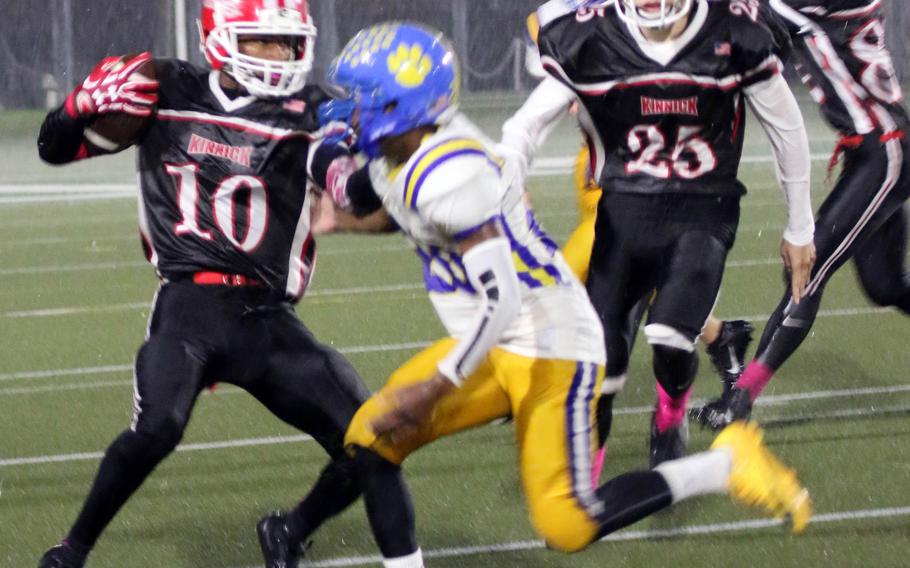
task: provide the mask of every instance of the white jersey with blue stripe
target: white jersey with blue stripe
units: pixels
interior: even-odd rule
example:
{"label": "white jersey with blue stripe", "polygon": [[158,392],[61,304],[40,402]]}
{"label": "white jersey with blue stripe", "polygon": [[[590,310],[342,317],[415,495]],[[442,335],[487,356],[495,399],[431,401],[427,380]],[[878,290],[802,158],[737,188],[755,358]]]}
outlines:
{"label": "white jersey with blue stripe", "polygon": [[521,285],[522,307],[519,315],[503,336],[498,346],[521,355],[537,358],[579,360],[604,364],[605,356],[602,327],[583,287],[568,268],[557,246],[535,221],[533,210],[526,204],[522,187],[510,183],[513,174],[491,150],[493,143],[462,115],[458,116],[424,140],[419,148],[404,165],[392,169],[384,159],[374,160],[370,166],[371,180],[387,211],[411,241],[423,263],[424,281],[432,302],[442,322],[453,337],[460,338],[468,332],[482,300],[467,278],[458,247],[459,241],[494,218],[510,242],[513,260]]}

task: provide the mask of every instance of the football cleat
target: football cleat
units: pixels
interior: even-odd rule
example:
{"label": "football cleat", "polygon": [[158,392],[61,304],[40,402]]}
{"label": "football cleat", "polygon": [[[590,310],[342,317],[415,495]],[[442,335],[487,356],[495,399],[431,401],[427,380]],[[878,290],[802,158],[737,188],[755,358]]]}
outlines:
{"label": "football cleat", "polygon": [[745,369],[745,355],[752,338],[754,327],[751,323],[743,320],[722,321],[720,334],[714,342],[706,347],[706,351],[723,384],[724,393],[730,390]]}
{"label": "football cleat", "polygon": [[85,555],[81,554],[68,545],[66,541],[51,548],[43,555],[38,564],[38,568],[83,568],[86,559]]}
{"label": "football cleat", "polygon": [[808,491],[800,485],[794,470],[784,465],[763,443],[763,432],[754,422],[736,421],[721,432],[711,445],[712,449],[729,449],[732,459],[731,471],[728,481],[728,488],[733,499],[746,505],[760,507],[775,518],[788,519],[794,534],[801,534],[811,519],[812,507]]}
{"label": "football cleat", "polygon": [[724,393],[720,398],[707,403],[701,407],[691,409],[689,413],[691,418],[699,422],[702,426],[711,428],[716,431],[724,428],[737,420],[747,420],[751,417],[752,404],[749,391],[734,387]]}
{"label": "football cleat", "polygon": [[309,546],[309,541],[305,544],[292,542],[288,532],[285,513],[275,512],[263,517],[257,524],[256,528],[265,563],[265,568],[297,568],[299,559],[303,557]]}
{"label": "football cleat", "polygon": [[668,429],[663,432],[659,432],[656,423],[656,412],[652,414],[650,445],[650,469],[664,462],[685,457],[688,439],[688,422],[685,420],[677,426]]}

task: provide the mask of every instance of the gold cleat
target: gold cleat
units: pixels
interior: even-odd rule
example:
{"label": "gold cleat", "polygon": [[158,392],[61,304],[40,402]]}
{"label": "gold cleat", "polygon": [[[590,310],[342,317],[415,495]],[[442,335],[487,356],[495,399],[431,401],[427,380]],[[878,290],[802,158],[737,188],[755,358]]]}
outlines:
{"label": "gold cleat", "polygon": [[711,445],[712,449],[727,448],[731,452],[732,464],[728,485],[731,496],[736,500],[747,505],[761,507],[776,518],[788,518],[794,535],[802,533],[808,524],[812,513],[812,508],[808,491],[801,486],[794,470],[784,465],[763,443],[763,432],[754,422],[737,421],[724,428]]}

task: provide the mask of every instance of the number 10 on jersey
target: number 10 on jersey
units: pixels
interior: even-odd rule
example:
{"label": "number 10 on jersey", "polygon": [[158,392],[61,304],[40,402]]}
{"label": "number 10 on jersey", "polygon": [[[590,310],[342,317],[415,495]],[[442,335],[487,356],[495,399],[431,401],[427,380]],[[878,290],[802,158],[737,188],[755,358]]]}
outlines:
{"label": "number 10 on jersey", "polygon": [[[214,221],[224,235],[233,245],[247,253],[251,252],[259,246],[265,234],[268,218],[268,199],[264,183],[259,177],[244,175],[235,175],[224,178],[220,183],[211,198]],[[212,231],[203,229],[199,224],[199,212],[200,202],[198,175],[199,165],[191,163],[185,164],[165,164],[165,171],[177,181],[178,194],[177,199],[182,218],[173,228],[178,235],[192,234],[209,241],[213,238]],[[246,227],[244,231],[237,231],[236,222],[238,205],[246,209]],[[248,190],[249,195],[247,204],[238,204],[238,196],[241,190]]]}

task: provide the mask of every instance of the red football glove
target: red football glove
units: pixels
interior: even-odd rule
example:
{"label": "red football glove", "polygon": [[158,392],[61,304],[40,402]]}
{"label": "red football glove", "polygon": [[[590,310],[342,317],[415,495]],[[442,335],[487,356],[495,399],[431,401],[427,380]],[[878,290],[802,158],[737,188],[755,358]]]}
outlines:
{"label": "red football glove", "polygon": [[72,118],[85,118],[112,113],[123,113],[140,117],[150,116],[158,100],[159,81],[144,78],[136,73],[140,67],[151,62],[152,58],[151,53],[145,52],[126,62],[120,57],[108,57],[101,61],[79,87],[68,96],[65,105],[66,111]]}

